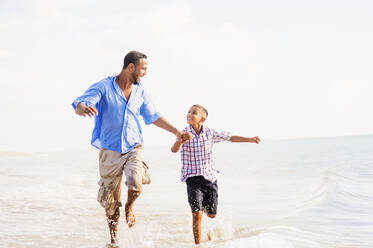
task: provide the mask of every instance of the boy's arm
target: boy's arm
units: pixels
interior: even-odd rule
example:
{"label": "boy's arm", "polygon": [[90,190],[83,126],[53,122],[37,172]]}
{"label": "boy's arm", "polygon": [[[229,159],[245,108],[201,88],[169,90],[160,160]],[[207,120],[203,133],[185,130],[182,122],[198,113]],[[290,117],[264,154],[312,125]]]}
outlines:
{"label": "boy's arm", "polygon": [[260,140],[261,141],[259,137],[257,136],[253,137],[249,138],[251,137],[235,136],[230,136],[232,137],[228,140],[231,142],[247,142],[259,144]]}
{"label": "boy's arm", "polygon": [[177,140],[173,145],[171,149],[172,152],[174,153],[178,152],[182,144],[182,141],[181,140]]}
{"label": "boy's arm", "polygon": [[192,133],[186,132],[181,135],[181,139],[178,139],[174,144],[171,149],[171,151],[175,153],[178,152],[182,144],[186,143],[186,142],[194,137]]}

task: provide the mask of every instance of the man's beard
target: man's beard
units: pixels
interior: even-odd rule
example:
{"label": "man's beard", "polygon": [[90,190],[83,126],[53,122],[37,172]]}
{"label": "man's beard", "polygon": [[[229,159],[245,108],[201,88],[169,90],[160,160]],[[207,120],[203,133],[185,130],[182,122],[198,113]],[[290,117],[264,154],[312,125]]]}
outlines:
{"label": "man's beard", "polygon": [[138,84],[137,79],[137,77],[136,72],[133,72],[131,79],[131,83],[136,84]]}

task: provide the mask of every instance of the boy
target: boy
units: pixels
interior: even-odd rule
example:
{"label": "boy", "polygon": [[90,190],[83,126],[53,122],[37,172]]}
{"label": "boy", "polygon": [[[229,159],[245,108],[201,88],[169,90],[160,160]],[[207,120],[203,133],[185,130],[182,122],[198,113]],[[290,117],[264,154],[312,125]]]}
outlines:
{"label": "boy", "polygon": [[181,156],[182,164],[181,175],[181,180],[187,184],[188,201],[191,207],[193,222],[193,232],[195,244],[199,244],[201,237],[201,230],[202,210],[209,218],[215,218],[217,211],[218,199],[217,172],[212,157],[212,150],[213,144],[221,141],[228,140],[232,142],[244,142],[259,143],[260,139],[256,136],[251,138],[239,136],[232,136],[228,133],[224,132],[219,133],[214,130],[202,125],[208,116],[208,111],[200,105],[196,104],[189,109],[187,116],[187,122],[189,126],[185,128],[182,138],[177,140],[170,150],[175,153],[181,148]]}

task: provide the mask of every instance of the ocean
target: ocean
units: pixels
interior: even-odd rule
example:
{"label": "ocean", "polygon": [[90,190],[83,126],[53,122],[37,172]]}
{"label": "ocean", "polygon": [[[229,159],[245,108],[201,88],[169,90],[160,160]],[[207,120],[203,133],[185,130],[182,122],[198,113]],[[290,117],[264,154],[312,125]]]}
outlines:
{"label": "ocean", "polygon": [[[119,244],[121,248],[189,248],[193,247],[242,248],[373,248],[373,135],[360,136],[264,141],[260,145],[244,143],[219,143],[214,146],[213,156],[220,173],[218,178],[219,192],[218,216],[213,220],[203,216],[201,245],[194,246],[191,213],[187,202],[186,185],[180,181],[180,154],[172,154],[169,147],[145,147],[145,157],[150,169],[152,184],[144,186],[143,192],[133,207],[137,222],[135,228],[129,229],[125,222],[123,208],[119,230]],[[103,248],[110,241],[104,211],[96,200],[99,176],[98,171],[98,151],[87,147],[87,151],[67,151],[44,153],[1,153],[0,158],[0,247],[9,248],[46,247],[58,247]],[[125,203],[126,190],[122,196]]]}

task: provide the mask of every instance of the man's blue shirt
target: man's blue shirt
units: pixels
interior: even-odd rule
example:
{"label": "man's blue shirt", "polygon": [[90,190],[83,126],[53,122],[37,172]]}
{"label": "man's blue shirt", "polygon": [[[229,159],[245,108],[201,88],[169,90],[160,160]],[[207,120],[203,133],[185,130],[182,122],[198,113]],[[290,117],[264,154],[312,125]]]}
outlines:
{"label": "man's blue shirt", "polygon": [[81,96],[76,99],[72,104],[74,110],[81,101],[87,106],[95,107],[98,111],[98,114],[95,118],[95,124],[92,136],[91,144],[96,147],[116,151],[122,153],[130,152],[138,143],[143,143],[141,123],[140,125],[140,114],[147,125],[152,123],[162,116],[154,106],[141,83],[133,84],[133,86],[129,101],[127,101],[121,89],[115,81],[115,75],[104,79],[94,84]]}

